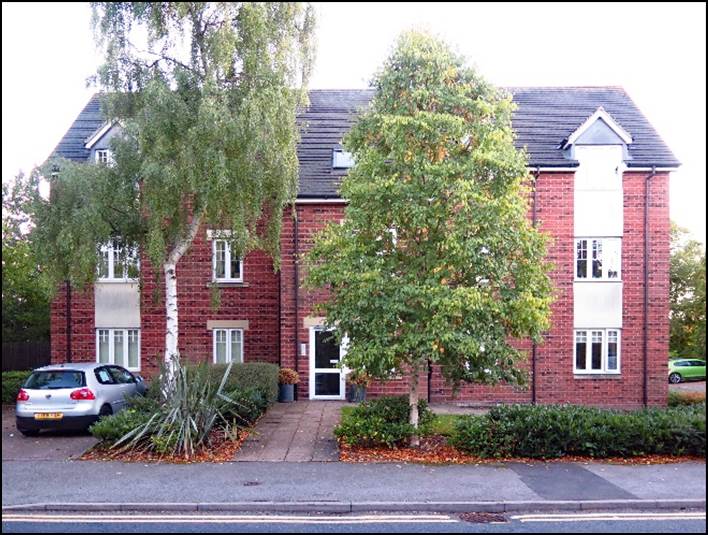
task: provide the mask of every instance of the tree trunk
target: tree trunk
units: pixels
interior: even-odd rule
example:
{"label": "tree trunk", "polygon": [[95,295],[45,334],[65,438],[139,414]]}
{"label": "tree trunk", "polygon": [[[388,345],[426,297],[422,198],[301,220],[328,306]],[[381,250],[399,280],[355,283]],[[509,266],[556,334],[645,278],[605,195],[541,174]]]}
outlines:
{"label": "tree trunk", "polygon": [[418,370],[416,367],[413,371],[410,385],[409,402],[409,421],[415,430],[414,434],[410,440],[410,446],[416,448],[420,446],[420,439],[418,434],[419,414],[418,408],[419,394],[419,375]]}
{"label": "tree trunk", "polygon": [[165,358],[168,384],[171,385],[174,377],[175,365],[175,360],[179,357],[178,342],[178,313],[177,290],[176,264],[166,263],[163,266],[166,290],[165,295],[166,319]]}
{"label": "tree trunk", "polygon": [[163,266],[165,281],[166,330],[165,347],[165,359],[167,371],[167,380],[164,395],[168,396],[172,389],[176,367],[176,362],[179,357],[178,340],[178,310],[176,265],[194,240],[199,229],[203,216],[203,211],[193,217],[186,235],[174,245]]}

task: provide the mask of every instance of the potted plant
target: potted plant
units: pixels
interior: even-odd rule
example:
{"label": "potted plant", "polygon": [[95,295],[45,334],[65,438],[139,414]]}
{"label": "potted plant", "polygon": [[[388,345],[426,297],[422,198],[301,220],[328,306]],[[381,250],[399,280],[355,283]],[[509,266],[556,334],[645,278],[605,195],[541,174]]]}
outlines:
{"label": "potted plant", "polygon": [[348,381],[350,385],[348,393],[348,401],[353,402],[361,402],[365,400],[366,393],[366,389],[372,381],[372,377],[366,372],[362,370],[353,370],[348,376]]}
{"label": "potted plant", "polygon": [[294,391],[295,385],[299,383],[299,374],[294,370],[287,368],[281,368],[279,372],[279,391],[278,402],[294,402]]}

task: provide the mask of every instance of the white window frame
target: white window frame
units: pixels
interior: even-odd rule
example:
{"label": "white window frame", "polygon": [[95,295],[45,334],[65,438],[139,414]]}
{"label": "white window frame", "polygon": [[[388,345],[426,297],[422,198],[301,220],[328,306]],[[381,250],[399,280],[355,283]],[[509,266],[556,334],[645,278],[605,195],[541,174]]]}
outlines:
{"label": "white window frame", "polygon": [[104,165],[113,166],[114,162],[112,151],[109,149],[96,149],[95,152],[95,161],[97,164]]}
{"label": "white window frame", "polygon": [[[622,238],[618,237],[575,237],[573,254],[574,252],[573,264],[574,280],[577,282],[622,282]],[[610,242],[615,242],[619,255],[617,269],[617,277],[612,278],[608,277],[607,248],[604,246]],[[593,276],[592,264],[593,260],[594,242],[600,242],[603,253],[601,257],[602,261],[602,276],[598,278]],[[579,277],[577,268],[578,264],[578,247],[581,241],[586,241],[586,256],[584,260],[586,267],[586,277]]]}
{"label": "white window frame", "polygon": [[[129,263],[125,263],[124,273],[122,277],[116,277],[116,255],[122,250],[126,252],[133,249],[134,253],[133,258],[136,271],[140,271],[140,261],[137,246],[130,247],[122,244],[116,240],[112,240],[107,243],[100,246],[100,257],[98,269],[98,281],[103,282],[136,282],[139,277],[128,277],[128,268]],[[100,276],[103,260],[103,254],[108,253],[108,271],[107,276]]]}
{"label": "white window frame", "polygon": [[[577,375],[617,375],[621,374],[621,362],[622,330],[618,328],[579,328],[573,330],[573,373]],[[591,369],[592,361],[592,338],[593,332],[602,332],[602,357],[601,368],[597,370]],[[580,370],[577,366],[577,337],[580,332],[584,332],[586,336],[586,368]],[[609,354],[608,356],[609,336],[609,332],[616,332],[617,336],[617,368],[612,370],[608,368]]]}
{"label": "white window frame", "polygon": [[[239,277],[237,278],[231,276],[231,248],[228,239],[218,238],[214,238],[212,241],[212,281],[217,282],[243,282],[244,278],[244,265],[243,258],[239,259]],[[216,265],[217,261],[216,254],[217,243],[223,242],[225,247],[225,262],[224,277],[218,278],[216,274]]]}
{"label": "white window frame", "polygon": [[233,361],[231,338],[232,332],[240,331],[240,347],[241,359],[234,362],[241,363],[245,362],[244,347],[244,329],[240,328],[220,328],[213,330],[212,338],[213,342],[213,363],[217,365],[217,333],[222,332],[226,333],[226,352],[224,365]]}
{"label": "white window frame", "polygon": [[[96,363],[100,364],[121,366],[131,371],[140,371],[141,367],[141,329],[137,328],[96,328]],[[129,348],[128,344],[130,331],[137,331],[138,359],[138,363],[137,367],[129,367]],[[122,330],[123,338],[124,364],[116,363],[115,356],[115,333]],[[109,347],[108,356],[108,362],[100,362],[100,333],[107,330]]]}

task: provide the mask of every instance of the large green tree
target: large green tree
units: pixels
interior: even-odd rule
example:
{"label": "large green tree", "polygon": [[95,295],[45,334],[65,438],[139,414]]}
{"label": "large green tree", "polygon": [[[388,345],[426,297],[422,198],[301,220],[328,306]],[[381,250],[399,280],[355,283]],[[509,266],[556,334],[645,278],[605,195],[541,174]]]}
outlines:
{"label": "large green tree", "polygon": [[85,286],[95,279],[99,245],[114,236],[139,243],[165,284],[166,327],[165,360],[178,355],[177,264],[204,225],[225,231],[236,255],[259,247],[271,254],[277,267],[279,255],[279,234],[283,210],[296,193],[298,171],[296,109],[306,101],[306,84],[312,63],[313,12],[311,6],[299,3],[92,2],[95,35],[106,56],[94,80],[103,91],[102,105],[107,121],[113,122],[123,134],[112,139],[115,165],[51,161],[42,174],[47,177],[52,174],[52,194],[48,201],[35,194],[33,210],[40,249],[57,282],[67,280],[76,286]]}
{"label": "large green tree", "polygon": [[329,326],[336,326],[338,338],[349,337],[345,364],[384,379],[397,372],[410,374],[410,423],[418,425],[419,375],[430,363],[440,365],[445,378],[457,387],[463,382],[495,383],[502,381],[521,384],[526,377],[517,363],[524,355],[511,344],[511,339],[529,336],[537,340],[549,324],[551,288],[544,259],[546,239],[529,222],[526,155],[514,147],[511,123],[513,104],[509,96],[489,85],[442,41],[425,34],[404,33],[373,82],[376,91],[370,108],[358,121],[343,142],[357,162],[341,186],[341,194],[348,202],[342,224],[331,224],[319,235],[308,256],[308,285],[313,288],[328,287],[330,298],[320,306]]}
{"label": "large green tree", "polygon": [[49,291],[44,283],[45,279],[42,275],[42,270],[30,242],[28,217],[23,208],[26,203],[23,192],[26,181],[25,176],[19,175],[13,185],[3,182],[2,191],[3,198],[2,231],[2,336],[4,342],[21,341],[36,341],[49,339],[50,322]]}
{"label": "large green tree", "polygon": [[700,242],[689,238],[687,230],[672,223],[671,234],[670,293],[670,346],[671,354],[682,357],[701,356],[705,358],[706,352],[706,260],[705,249]]}

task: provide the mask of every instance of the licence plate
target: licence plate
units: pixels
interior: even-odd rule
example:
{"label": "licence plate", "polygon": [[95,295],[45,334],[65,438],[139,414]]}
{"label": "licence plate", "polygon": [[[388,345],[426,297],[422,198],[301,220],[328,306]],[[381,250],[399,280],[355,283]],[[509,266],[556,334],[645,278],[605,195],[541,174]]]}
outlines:
{"label": "licence plate", "polygon": [[37,420],[58,420],[63,418],[63,413],[35,413],[33,417]]}

